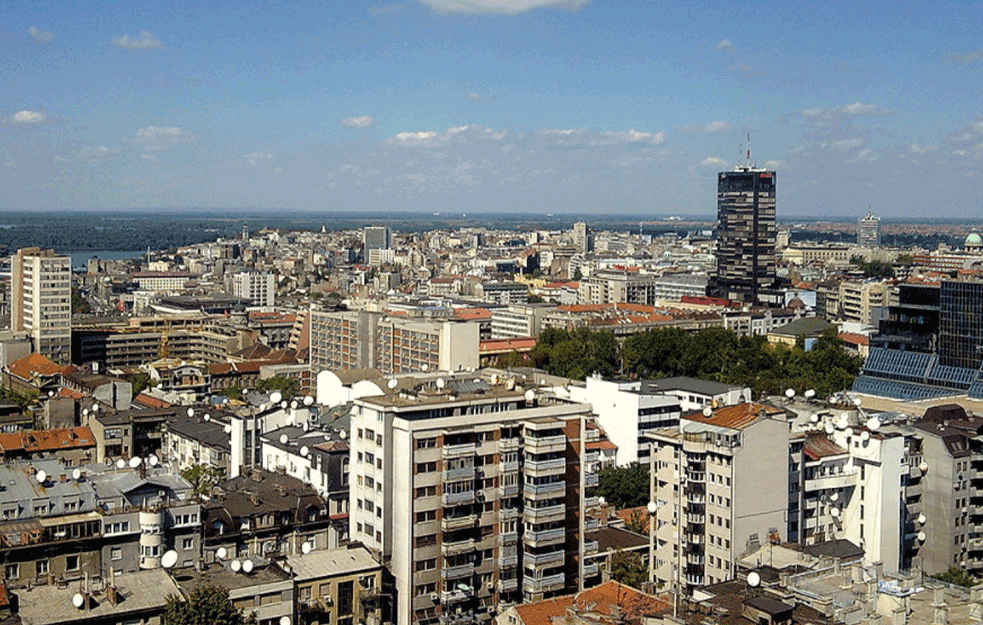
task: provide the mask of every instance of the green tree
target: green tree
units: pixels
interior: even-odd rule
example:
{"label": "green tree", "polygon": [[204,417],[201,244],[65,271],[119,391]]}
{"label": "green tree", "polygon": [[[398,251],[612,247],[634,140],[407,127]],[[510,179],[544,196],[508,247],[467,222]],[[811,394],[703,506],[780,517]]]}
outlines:
{"label": "green tree", "polygon": [[641,556],[637,552],[620,550],[614,552],[610,558],[610,568],[611,578],[620,583],[640,590],[642,586],[647,580],[647,570]]}
{"label": "green tree", "polygon": [[151,379],[148,373],[140,373],[130,377],[129,381],[132,387],[132,393],[134,397],[150,386]]}
{"label": "green tree", "polygon": [[254,612],[244,616],[243,610],[234,606],[229,597],[227,591],[217,586],[209,585],[197,586],[189,595],[187,601],[183,601],[177,596],[168,596],[165,608],[164,621],[167,625],[256,625],[257,620]]}
{"label": "green tree", "polygon": [[256,390],[259,392],[264,392],[279,391],[283,395],[284,399],[288,399],[298,394],[299,390],[299,386],[296,379],[290,378],[283,376],[274,376],[261,380],[257,385]]}
{"label": "green tree", "polygon": [[524,356],[513,350],[513,351],[500,355],[496,360],[495,367],[497,368],[504,369],[527,366],[528,364]]}
{"label": "green tree", "polygon": [[71,309],[73,315],[83,315],[91,313],[91,308],[89,303],[82,295],[79,289],[75,287],[72,287],[71,292]]}
{"label": "green tree", "polygon": [[180,472],[181,476],[191,484],[195,495],[209,495],[214,487],[222,481],[223,477],[221,472],[218,468],[206,465],[195,464],[186,468]]}
{"label": "green tree", "polygon": [[599,486],[599,494],[604,497],[606,501],[618,509],[632,508],[644,505],[650,500],[650,482],[648,466],[635,463],[622,467],[609,467],[602,469],[598,472]]}
{"label": "green tree", "polygon": [[216,394],[225,396],[231,399],[241,400],[243,395],[244,390],[241,386],[237,385],[231,385],[218,391]]}
{"label": "green tree", "polygon": [[931,574],[930,577],[948,583],[968,588],[975,586],[980,583],[980,580],[964,570],[955,567],[951,567],[944,573]]}

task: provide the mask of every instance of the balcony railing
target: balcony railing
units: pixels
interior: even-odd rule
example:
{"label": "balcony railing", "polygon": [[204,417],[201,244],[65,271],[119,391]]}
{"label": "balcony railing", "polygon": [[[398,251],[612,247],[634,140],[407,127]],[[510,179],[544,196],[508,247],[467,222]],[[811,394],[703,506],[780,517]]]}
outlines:
{"label": "balcony railing", "polygon": [[442,501],[444,505],[458,505],[472,503],[475,501],[475,495],[474,490],[464,491],[465,492],[449,493],[445,492],[442,496]]}
{"label": "balcony railing", "polygon": [[469,527],[473,527],[477,521],[477,515],[465,515],[467,516],[453,517],[443,517],[441,521],[441,527],[443,531],[447,531]]}
{"label": "balcony railing", "polygon": [[523,540],[528,544],[535,545],[547,545],[565,541],[565,530],[561,528],[547,530],[537,531],[529,530],[525,532]]}
{"label": "balcony railing", "polygon": [[519,488],[518,484],[510,484],[508,485],[501,485],[498,487],[499,497],[504,498],[508,498],[518,496]]}
{"label": "balcony railing", "polygon": [[585,563],[583,569],[583,577],[592,577],[598,575],[600,571],[598,563]]}
{"label": "balcony railing", "polygon": [[554,496],[564,493],[566,489],[566,484],[562,481],[535,485],[527,483],[523,487],[524,494],[536,497]]}
{"label": "balcony railing", "polygon": [[475,480],[475,467],[465,467],[461,468],[444,470],[442,473],[442,479],[446,482],[450,481]]}
{"label": "balcony railing", "polygon": [[518,589],[518,580],[513,577],[511,578],[500,578],[497,583],[498,589],[500,593],[512,592]]}
{"label": "balcony railing", "polygon": [[808,491],[843,488],[856,485],[859,474],[859,470],[852,470],[846,472],[816,476],[805,480],[804,487]]}
{"label": "balcony railing", "polygon": [[559,435],[540,437],[526,437],[524,441],[525,448],[527,452],[538,453],[542,453],[559,452],[564,450],[566,443],[566,438],[563,434]]}
{"label": "balcony railing", "polygon": [[564,458],[556,458],[547,460],[527,460],[525,463],[525,473],[532,475],[555,475],[565,473],[566,461]]}
{"label": "balcony railing", "polygon": [[597,541],[589,540],[584,541],[584,554],[589,556],[598,553],[599,545]]}
{"label": "balcony railing", "polygon": [[566,510],[565,506],[561,504],[539,508],[526,507],[524,511],[524,517],[527,522],[532,523],[542,523],[561,520],[565,518],[566,514]]}
{"label": "balcony railing", "polygon": [[555,567],[563,564],[565,559],[565,555],[563,551],[557,551],[539,554],[534,554],[526,553],[524,557],[524,565],[528,567],[546,567],[550,566]]}
{"label": "balcony railing", "polygon": [[585,487],[590,488],[599,485],[599,479],[598,474],[594,473],[585,473]]}
{"label": "balcony railing", "polygon": [[443,556],[451,556],[475,550],[475,542],[472,538],[466,540],[450,542],[444,541],[441,545],[441,551]]}
{"label": "balcony railing", "polygon": [[456,579],[474,575],[474,563],[468,563],[463,565],[441,568],[441,577],[444,579]]}
{"label": "balcony railing", "polygon": [[565,583],[565,575],[560,573],[537,579],[526,577],[523,580],[523,589],[528,592],[535,593],[541,593],[554,591],[562,589]]}
{"label": "balcony railing", "polygon": [[444,445],[442,448],[442,455],[445,459],[449,458],[460,457],[471,455],[475,455],[477,451],[477,443],[463,443],[465,444],[449,445]]}

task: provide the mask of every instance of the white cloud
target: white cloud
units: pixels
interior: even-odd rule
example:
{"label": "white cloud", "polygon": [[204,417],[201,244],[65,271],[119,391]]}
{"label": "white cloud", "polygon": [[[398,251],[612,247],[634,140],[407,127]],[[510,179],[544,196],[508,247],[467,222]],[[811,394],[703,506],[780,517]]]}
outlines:
{"label": "white cloud", "polygon": [[861,161],[868,162],[872,162],[879,159],[880,155],[876,153],[876,152],[869,148],[865,148],[856,154],[857,155],[852,159],[849,162],[853,163]]}
{"label": "white cloud", "polygon": [[768,169],[776,170],[785,167],[785,162],[780,160],[769,160],[764,163],[764,167]]}
{"label": "white cloud", "polygon": [[975,121],[968,124],[973,132],[983,134],[983,121]]}
{"label": "white cloud", "polygon": [[404,8],[402,4],[392,3],[390,4],[386,4],[371,6],[368,10],[370,14],[374,17],[397,12]]}
{"label": "white cloud", "polygon": [[476,93],[469,93],[467,97],[468,97],[469,100],[482,100],[483,98],[484,97]]}
{"label": "white cloud", "polygon": [[722,159],[715,157],[708,157],[701,162],[701,165],[706,166],[723,166],[727,163]]}
{"label": "white cloud", "polygon": [[693,124],[674,127],[681,132],[689,134],[708,134],[718,132],[723,132],[731,130],[732,128],[731,124],[723,121],[714,121],[707,124]]}
{"label": "white cloud", "polygon": [[177,127],[164,127],[148,126],[137,131],[134,141],[135,144],[144,146],[144,149],[150,151],[162,151],[174,145],[192,143],[199,138],[188,130]]}
{"label": "white cloud", "polygon": [[983,49],[963,53],[950,54],[947,58],[952,62],[962,64],[970,64],[983,59]]}
{"label": "white cloud", "polygon": [[340,120],[340,124],[346,128],[363,129],[374,127],[376,124],[376,120],[370,116],[366,115],[361,115],[363,116],[347,117]]}
{"label": "white cloud", "polygon": [[11,122],[19,124],[33,124],[45,122],[47,119],[47,114],[40,112],[26,110],[22,110],[15,114],[10,119]]}
{"label": "white cloud", "polygon": [[716,50],[720,51],[729,52],[733,52],[734,48],[731,41],[728,39],[723,39],[716,45]]}
{"label": "white cloud", "polygon": [[837,151],[848,151],[859,148],[865,144],[865,139],[858,137],[853,137],[846,139],[834,141],[828,146]]}
{"label": "white cloud", "polygon": [[131,38],[129,34],[122,35],[111,40],[111,43],[120,47],[133,50],[158,49],[163,47],[161,40],[157,38],[154,34],[148,31],[142,30],[138,37]]}
{"label": "white cloud", "polygon": [[930,145],[922,146],[917,143],[910,145],[909,151],[913,153],[925,153],[935,151],[939,149],[938,146]]}
{"label": "white cloud", "polygon": [[881,107],[873,104],[865,104],[859,101],[854,103],[846,105],[834,107],[816,108],[804,110],[802,114],[807,117],[828,119],[837,116],[844,117],[867,116],[883,116],[892,115],[893,111]]}
{"label": "white cloud", "polygon": [[262,163],[272,160],[274,155],[272,153],[258,152],[252,152],[243,155],[243,157],[251,166],[257,166]]}
{"label": "white cloud", "polygon": [[100,160],[118,155],[123,149],[118,147],[96,146],[89,147],[81,148],[78,152],[78,156],[85,160]]}
{"label": "white cloud", "polygon": [[27,32],[39,43],[48,43],[52,40],[54,36],[51,31],[43,31],[33,25],[29,27]]}
{"label": "white cloud", "polygon": [[588,4],[590,0],[420,0],[435,12],[441,14],[455,13],[474,14],[499,14],[514,15],[538,8],[557,8],[571,10],[579,10]]}

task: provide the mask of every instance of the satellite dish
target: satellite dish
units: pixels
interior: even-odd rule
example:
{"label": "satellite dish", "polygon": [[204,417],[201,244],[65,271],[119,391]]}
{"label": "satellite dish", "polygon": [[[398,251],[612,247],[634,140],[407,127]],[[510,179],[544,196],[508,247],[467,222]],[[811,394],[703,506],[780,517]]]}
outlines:
{"label": "satellite dish", "polygon": [[294,410],[296,410],[297,409],[299,405],[297,401],[296,400],[292,400],[290,403],[290,408]]}
{"label": "satellite dish", "polygon": [[134,456],[136,457],[131,458],[129,462],[130,469],[131,468],[135,469],[138,468],[142,463],[142,459],[138,456]]}
{"label": "satellite dish", "polygon": [[845,433],[847,436],[851,436],[855,433],[854,432],[852,427],[847,427],[845,431]]}
{"label": "satellite dish", "polygon": [[152,454],[148,459],[148,464],[149,462],[150,466],[154,467],[158,465],[160,461],[157,455]]}
{"label": "satellite dish", "polygon": [[804,393],[804,397],[807,399],[811,399],[815,397],[816,393],[817,392],[813,389],[807,389]]}
{"label": "satellite dish", "polygon": [[126,467],[126,461],[121,458],[116,461],[116,468],[118,469],[122,469]]}
{"label": "satellite dish", "polygon": [[650,500],[647,505],[646,507],[649,514],[655,514],[657,510],[657,504],[653,501]]}
{"label": "satellite dish", "polygon": [[815,414],[810,415],[809,419],[811,423],[818,423],[819,419],[819,415],[814,413]]}
{"label": "satellite dish", "polygon": [[91,412],[98,412],[99,407],[98,404],[93,404],[91,407]]}
{"label": "satellite dish", "polygon": [[283,399],[282,395],[279,391],[275,391],[270,395],[269,399],[272,404],[277,404]]}
{"label": "satellite dish", "polygon": [[928,463],[924,461],[920,463],[918,468],[919,468],[922,473],[924,473],[928,471],[929,467]]}
{"label": "satellite dish", "polygon": [[849,420],[845,414],[839,417],[836,422],[836,428],[841,430],[845,430],[849,424]]}
{"label": "satellite dish", "polygon": [[291,625],[291,620],[290,616],[286,615],[285,615],[281,617],[279,621],[279,625]]}
{"label": "satellite dish", "polygon": [[866,430],[861,432],[861,439],[864,443],[870,439],[870,433]]}
{"label": "satellite dish", "polygon": [[242,566],[241,562],[237,559],[233,559],[230,564],[230,569],[235,573],[239,573]]}
{"label": "satellite dish", "polygon": [[860,407],[862,403],[861,399],[859,397],[852,399],[852,403],[857,407]]}
{"label": "satellite dish", "polygon": [[704,417],[709,417],[712,415],[713,411],[711,407],[708,406],[703,408],[702,413]]}
{"label": "satellite dish", "polygon": [[761,581],[760,574],[755,571],[751,571],[747,576],[747,582],[749,586],[754,587],[758,587]]}
{"label": "satellite dish", "polygon": [[309,448],[305,445],[300,448],[300,455],[306,457],[309,455]]}
{"label": "satellite dish", "polygon": [[866,426],[870,431],[877,431],[881,425],[880,419],[876,417],[872,417],[866,421]]}
{"label": "satellite dish", "polygon": [[206,423],[207,422],[211,420],[211,418],[210,414],[206,413],[203,417],[203,419]]}
{"label": "satellite dish", "polygon": [[193,408],[188,408],[187,411],[187,416],[189,417],[193,417],[195,414],[195,412]]}
{"label": "satellite dish", "polygon": [[42,484],[46,481],[47,477],[46,471],[42,470],[38,470],[35,476],[38,483]]}
{"label": "satellite dish", "polygon": [[226,424],[223,428],[223,430],[226,434],[230,434],[232,431],[232,427],[230,424]]}
{"label": "satellite dish", "polygon": [[177,562],[178,556],[177,552],[173,550],[169,550],[163,554],[161,560],[161,564],[163,568],[168,569],[173,567]]}
{"label": "satellite dish", "polygon": [[314,402],[314,398],[311,396],[305,396],[303,400],[304,405],[307,406],[311,406]]}
{"label": "satellite dish", "polygon": [[224,547],[219,547],[216,552],[216,558],[222,560],[223,560],[227,557],[228,553],[226,548]]}
{"label": "satellite dish", "polygon": [[788,399],[792,399],[795,395],[796,394],[794,389],[790,388],[785,391],[785,395]]}
{"label": "satellite dish", "polygon": [[289,440],[287,435],[282,433],[279,437],[279,442],[284,445],[287,444],[288,440]]}
{"label": "satellite dish", "polygon": [[421,367],[422,371],[426,372],[427,371],[429,370],[429,365],[428,363],[424,363]]}
{"label": "satellite dish", "polygon": [[840,509],[836,507],[835,507],[830,510],[830,515],[834,518],[838,518],[840,515]]}
{"label": "satellite dish", "polygon": [[602,496],[598,497],[598,502],[600,505],[604,505],[606,503],[606,499]]}
{"label": "satellite dish", "polygon": [[89,410],[88,408],[84,408],[82,411],[83,416],[88,416],[89,412]]}
{"label": "satellite dish", "polygon": [[927,520],[926,514],[922,513],[917,518],[918,523],[921,524],[925,524]]}
{"label": "satellite dish", "polygon": [[923,542],[926,540],[927,536],[925,532],[924,531],[920,531],[917,535],[919,542]]}
{"label": "satellite dish", "polygon": [[525,392],[524,397],[527,402],[531,402],[535,400],[535,392],[531,389],[530,389]]}
{"label": "satellite dish", "polygon": [[72,478],[77,481],[81,479],[81,470],[77,468],[75,469],[74,469],[72,474]]}
{"label": "satellite dish", "polygon": [[830,496],[830,501],[834,502],[838,501],[839,497],[839,493],[833,492]]}
{"label": "satellite dish", "polygon": [[287,401],[286,400],[282,400],[280,403],[280,408],[282,409],[286,409],[288,405]]}
{"label": "satellite dish", "polygon": [[47,393],[47,394],[49,398],[54,396],[54,392],[53,390],[49,390]]}
{"label": "satellite dish", "polygon": [[301,546],[301,550],[303,554],[308,554],[310,553],[312,549],[312,545],[308,542],[305,541]]}
{"label": "satellite dish", "polygon": [[343,439],[347,438],[348,434],[348,432],[344,430],[340,430],[342,431],[339,431],[339,436],[342,440]]}
{"label": "satellite dish", "polygon": [[395,389],[398,384],[398,381],[394,378],[389,380],[388,379],[387,386],[389,389]]}
{"label": "satellite dish", "polygon": [[74,607],[78,609],[82,609],[85,603],[85,597],[80,593],[75,593],[72,598],[72,603]]}
{"label": "satellite dish", "polygon": [[826,423],[824,427],[824,431],[828,434],[832,434],[833,433],[835,429],[832,423]]}
{"label": "satellite dish", "polygon": [[445,387],[446,383],[445,379],[441,377],[436,380],[435,384],[438,389],[442,389]]}
{"label": "satellite dish", "polygon": [[247,559],[242,562],[242,570],[246,575],[252,572],[254,568],[254,564],[252,560]]}

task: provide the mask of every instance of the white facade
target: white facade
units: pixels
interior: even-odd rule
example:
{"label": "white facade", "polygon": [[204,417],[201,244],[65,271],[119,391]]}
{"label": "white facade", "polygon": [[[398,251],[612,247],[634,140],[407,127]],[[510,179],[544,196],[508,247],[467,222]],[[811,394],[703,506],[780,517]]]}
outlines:
{"label": "white facade", "polygon": [[270,273],[244,272],[235,275],[233,281],[233,296],[251,300],[254,306],[274,307],[276,288],[276,276]]}
{"label": "white facade", "polygon": [[32,340],[34,351],[59,364],[69,364],[71,357],[71,257],[56,254],[51,250],[42,250],[38,248],[24,248],[11,256],[11,329],[15,332],[26,332]]}

